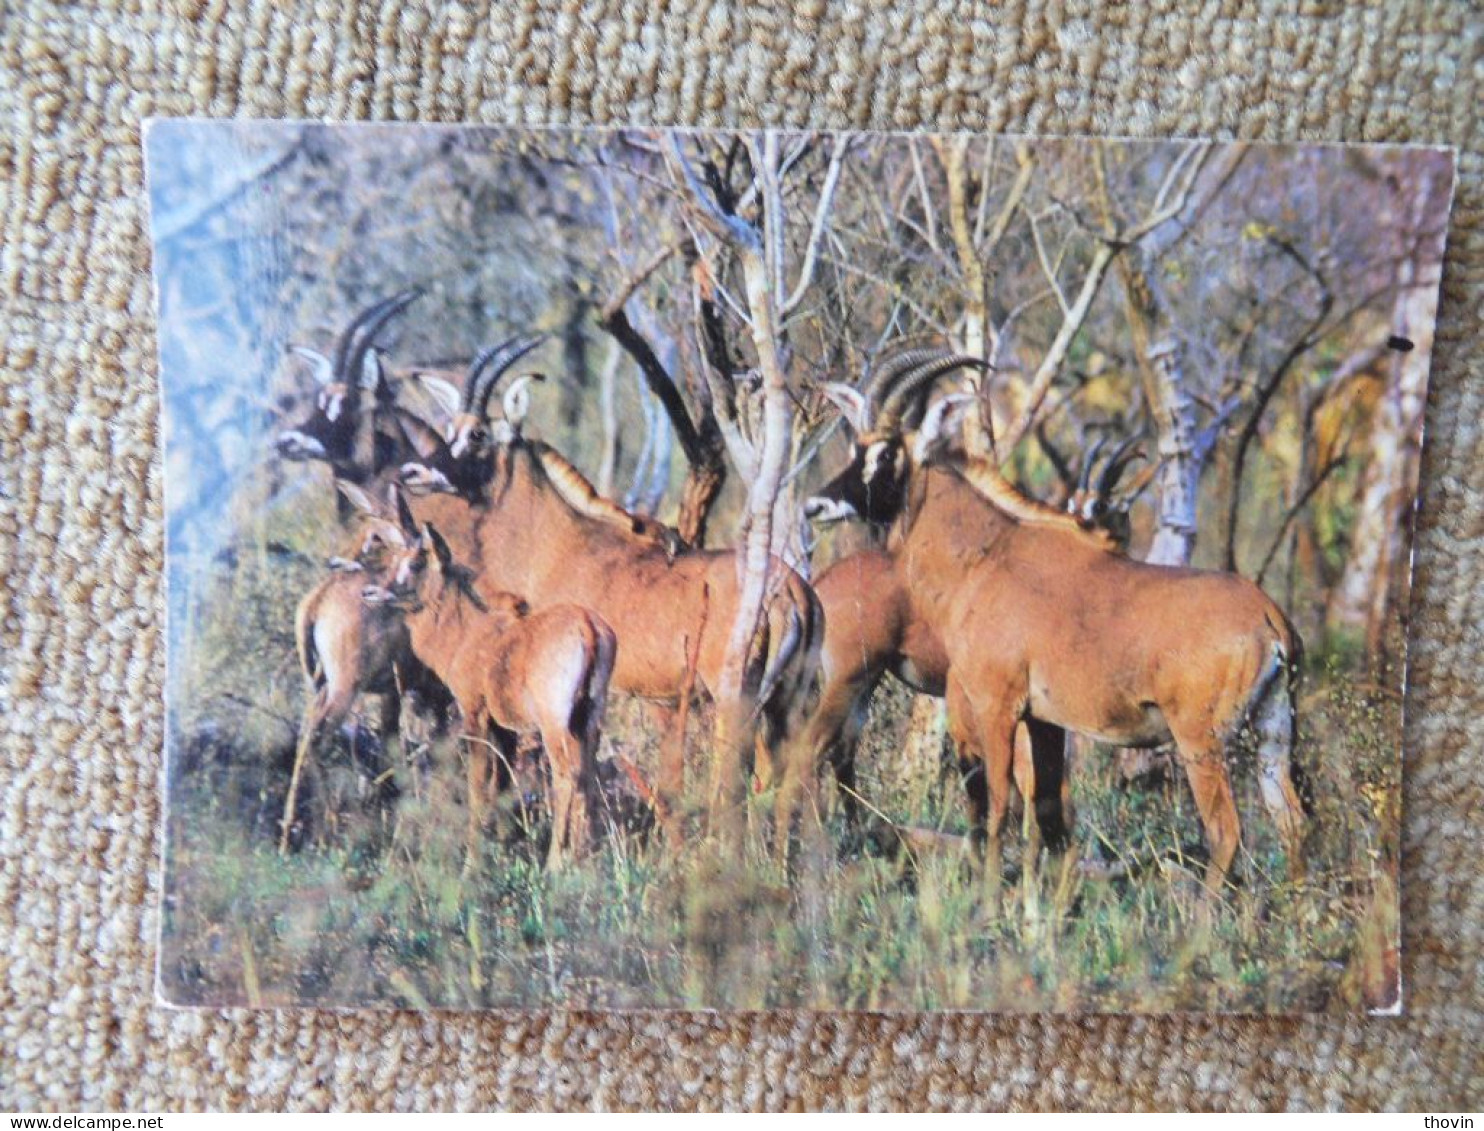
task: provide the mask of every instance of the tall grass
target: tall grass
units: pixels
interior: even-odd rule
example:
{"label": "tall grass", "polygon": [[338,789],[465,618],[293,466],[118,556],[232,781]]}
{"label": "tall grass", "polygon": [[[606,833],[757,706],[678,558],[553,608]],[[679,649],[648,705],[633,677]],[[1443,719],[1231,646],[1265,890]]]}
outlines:
{"label": "tall grass", "polygon": [[[1387,1005],[1395,982],[1399,800],[1396,696],[1356,677],[1341,654],[1319,656],[1306,680],[1299,756],[1317,804],[1305,884],[1287,883],[1278,839],[1259,802],[1249,758],[1233,756],[1244,834],[1240,883],[1213,909],[1199,895],[1202,837],[1193,804],[1179,776],[1125,783],[1111,750],[1081,748],[1072,774],[1078,841],[1067,857],[1026,862],[1011,837],[1002,916],[987,918],[967,829],[956,771],[945,765],[903,765],[900,755],[909,699],[894,685],[877,694],[861,750],[862,794],[896,823],[942,832],[932,846],[885,852],[848,834],[825,790],[823,852],[801,848],[792,875],[781,875],[769,852],[770,794],[753,795],[742,854],[724,860],[698,832],[677,848],[616,809],[597,851],[561,873],[544,870],[544,817],[508,800],[471,879],[463,879],[463,778],[456,743],[445,740],[391,766],[368,722],[317,752],[302,803],[305,828],[296,852],[280,857],[276,835],[303,692],[287,630],[293,598],[313,581],[314,563],[268,554],[219,568],[209,606],[250,611],[197,631],[172,716],[167,896],[160,970],[166,994],[176,1002],[450,1007],[537,1006],[1059,1010],[1299,1010]],[[659,742],[636,704],[614,701],[604,752],[620,751],[653,772]],[[692,722],[691,778],[703,781],[705,718]]]}

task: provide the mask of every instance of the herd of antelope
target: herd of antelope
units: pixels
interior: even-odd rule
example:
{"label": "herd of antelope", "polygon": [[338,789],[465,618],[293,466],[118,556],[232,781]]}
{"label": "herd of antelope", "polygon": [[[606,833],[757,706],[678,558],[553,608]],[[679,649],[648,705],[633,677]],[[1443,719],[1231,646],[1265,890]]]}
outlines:
{"label": "herd of antelope", "polygon": [[[866,522],[880,534],[877,547],[847,555],[810,582],[775,558],[744,692],[758,770],[779,777],[775,837],[786,845],[792,813],[784,802],[830,765],[848,819],[862,819],[853,758],[873,691],[887,671],[917,692],[943,697],[983,858],[986,899],[999,901],[1002,836],[1013,785],[1024,797],[1032,845],[1059,849],[1068,840],[1067,732],[1128,748],[1174,743],[1205,828],[1208,891],[1221,889],[1239,848],[1240,828],[1227,765],[1228,746],[1246,728],[1255,739],[1261,796],[1281,835],[1291,876],[1301,876],[1305,810],[1291,774],[1300,642],[1282,611],[1253,584],[1233,574],[1149,565],[1126,557],[1127,506],[1110,505],[1111,490],[1134,455],[1127,443],[1098,464],[1094,449],[1062,508],[1028,498],[961,442],[967,396],[932,396],[948,376],[984,363],[944,349],[902,348],[884,355],[860,387],[832,383],[823,392],[842,414],[852,442],[850,463],[803,505],[813,523]],[[487,801],[510,784],[522,741],[544,750],[550,866],[583,854],[602,833],[597,769],[606,702],[617,691],[684,714],[692,698],[716,700],[742,587],[734,552],[688,546],[669,528],[605,500],[562,454],[522,432],[536,373],[511,374],[543,341],[521,334],[481,352],[464,373],[388,367],[375,339],[420,293],[411,289],[358,313],[328,356],[297,346],[320,386],[312,413],[276,440],[281,457],[330,464],[348,544],[296,610],[297,649],[312,691],[288,789],[280,845],[288,849],[304,762],[367,693],[380,697],[382,739],[397,743],[403,705],[458,722],[467,770],[465,871],[476,861]]]}

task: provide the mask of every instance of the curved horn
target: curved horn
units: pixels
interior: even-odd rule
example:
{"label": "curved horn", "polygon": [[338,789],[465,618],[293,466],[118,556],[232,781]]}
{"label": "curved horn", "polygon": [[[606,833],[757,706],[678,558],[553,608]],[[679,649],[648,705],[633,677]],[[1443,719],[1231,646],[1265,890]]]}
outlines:
{"label": "curved horn", "polygon": [[861,390],[866,399],[868,409],[873,410],[881,405],[890,397],[893,386],[908,372],[919,365],[946,355],[951,352],[940,344],[903,349],[887,358],[880,369],[872,373]]}
{"label": "curved horn", "polygon": [[333,383],[335,373],[332,361],[323,354],[311,348],[295,345],[289,347],[290,352],[309,363],[314,381],[319,385],[327,385]]}
{"label": "curved horn", "polygon": [[404,291],[377,306],[369,316],[360,322],[358,336],[351,346],[345,359],[345,367],[341,372],[348,384],[354,384],[360,373],[366,355],[373,343],[375,337],[388,321],[423,294],[421,287],[415,287]]}
{"label": "curved horn", "polygon": [[332,356],[332,367],[337,377],[343,376],[346,371],[346,363],[359,332],[363,325],[392,303],[399,296],[394,296],[381,300],[359,311],[346,326],[338,338]]}
{"label": "curved horn", "polygon": [[1098,480],[1097,493],[1100,497],[1104,497],[1116,487],[1119,478],[1128,465],[1143,454],[1137,448],[1139,436],[1130,436],[1117,446],[1104,465]]}
{"label": "curved horn", "polygon": [[875,425],[876,431],[889,432],[897,429],[906,410],[915,395],[925,393],[936,380],[958,369],[969,367],[985,370],[990,366],[987,360],[966,354],[944,354],[920,364],[896,380],[881,406]]}
{"label": "curved horn", "polygon": [[490,362],[486,377],[481,383],[478,396],[471,406],[475,415],[482,417],[487,414],[489,402],[502,377],[516,362],[529,353],[546,340],[546,334],[537,334],[523,340],[518,340],[502,353],[497,362]]}
{"label": "curved horn", "polygon": [[1092,470],[1098,459],[1100,453],[1106,443],[1106,437],[1099,437],[1084,458],[1078,478],[1076,490],[1082,492],[1087,490],[1091,480]]}
{"label": "curved horn", "polygon": [[488,346],[481,350],[470,363],[465,379],[460,411],[472,415],[482,393],[480,386],[482,373],[499,354],[517,340],[518,334],[512,336],[497,344]]}

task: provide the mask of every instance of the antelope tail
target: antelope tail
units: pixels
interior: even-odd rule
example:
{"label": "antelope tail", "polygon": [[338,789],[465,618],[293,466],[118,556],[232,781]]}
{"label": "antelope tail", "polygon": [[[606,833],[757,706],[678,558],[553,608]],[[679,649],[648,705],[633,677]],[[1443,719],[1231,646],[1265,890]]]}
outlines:
{"label": "antelope tail", "polygon": [[799,652],[804,635],[804,627],[798,611],[790,605],[785,633],[770,663],[765,667],[759,686],[755,709],[759,712],[770,702],[784,675]]}
{"label": "antelope tail", "polygon": [[581,690],[581,698],[577,706],[573,729],[578,733],[591,752],[595,752],[606,709],[606,700],[615,659],[615,641],[610,631],[595,632],[592,657]]}
{"label": "antelope tail", "polygon": [[313,602],[305,602],[296,610],[295,623],[295,638],[298,657],[305,676],[313,686],[318,687],[322,683],[323,675],[313,636],[314,621],[313,612]]}
{"label": "antelope tail", "polygon": [[1281,649],[1285,665],[1284,688],[1290,708],[1289,773],[1306,815],[1312,817],[1315,807],[1312,783],[1297,760],[1299,742],[1298,689],[1304,653],[1302,639],[1285,616],[1282,621],[1284,631]]}

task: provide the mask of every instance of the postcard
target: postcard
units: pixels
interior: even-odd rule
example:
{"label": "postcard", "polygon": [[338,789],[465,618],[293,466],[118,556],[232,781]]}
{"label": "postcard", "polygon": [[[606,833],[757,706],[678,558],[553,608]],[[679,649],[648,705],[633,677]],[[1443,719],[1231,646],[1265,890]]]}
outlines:
{"label": "postcard", "polygon": [[215,1007],[1395,1012],[1400,1009],[1401,734],[1412,535],[1424,408],[1455,162],[1446,149],[861,133],[502,129],[481,127],[159,120],[146,129],[162,390],[168,586],[166,818],[158,989],[168,1004]]}

